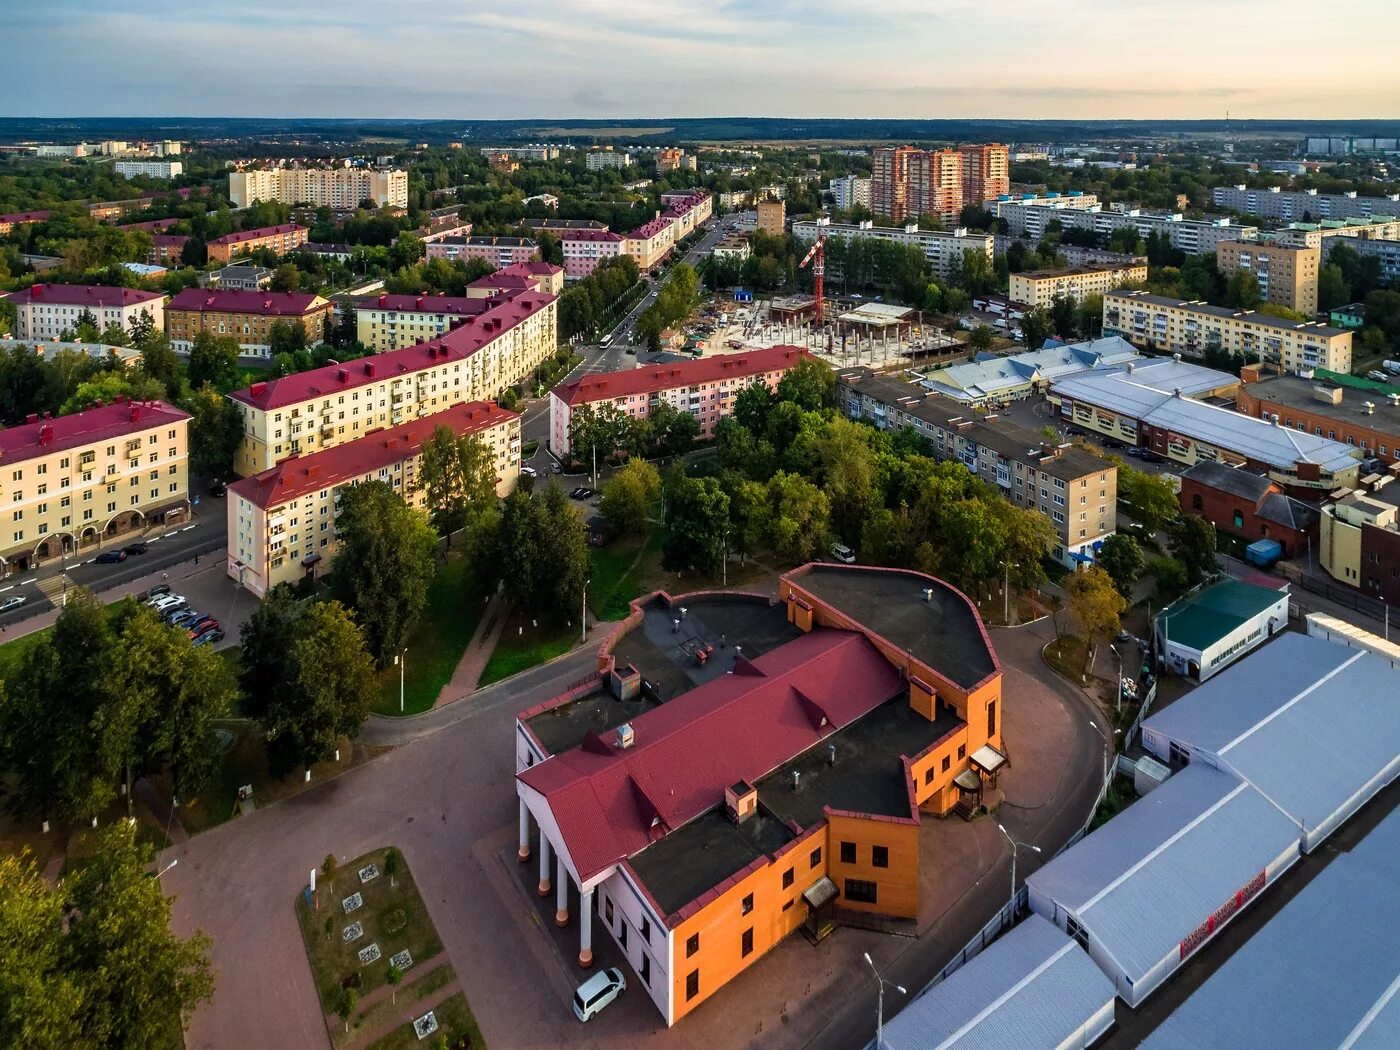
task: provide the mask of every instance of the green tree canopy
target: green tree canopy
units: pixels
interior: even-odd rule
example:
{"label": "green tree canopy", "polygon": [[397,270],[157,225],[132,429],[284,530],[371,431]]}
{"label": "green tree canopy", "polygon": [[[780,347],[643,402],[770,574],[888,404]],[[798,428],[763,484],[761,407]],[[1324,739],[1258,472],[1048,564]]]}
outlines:
{"label": "green tree canopy", "polygon": [[697,478],[678,476],[669,480],[665,488],[665,532],[662,549],[662,565],[669,571],[694,570],[713,577],[719,575],[726,547],[726,536],[729,526],[729,500],[716,478]]}
{"label": "green tree canopy", "polygon": [[417,484],[424,490],[428,510],[438,531],[450,537],[452,532],[465,527],[471,514],[496,502],[496,466],[494,453],[479,436],[472,434],[456,435],[449,427],[439,426],[422,446]]}
{"label": "green tree canopy", "polygon": [[643,532],[661,493],[661,478],[655,467],[643,460],[632,460],[603,486],[600,511],[610,535],[618,536]]}
{"label": "green tree canopy", "polygon": [[1109,576],[1122,596],[1131,602],[1134,586],[1142,574],[1145,564],[1145,558],[1141,548],[1133,537],[1124,533],[1115,533],[1105,539],[1097,555],[1097,563]]}
{"label": "green tree canopy", "polygon": [[207,382],[188,398],[184,406],[191,414],[189,429],[189,464],[192,472],[201,476],[224,480],[233,476],[234,458],[243,437],[242,418],[234,402],[219,392],[212,383]]}

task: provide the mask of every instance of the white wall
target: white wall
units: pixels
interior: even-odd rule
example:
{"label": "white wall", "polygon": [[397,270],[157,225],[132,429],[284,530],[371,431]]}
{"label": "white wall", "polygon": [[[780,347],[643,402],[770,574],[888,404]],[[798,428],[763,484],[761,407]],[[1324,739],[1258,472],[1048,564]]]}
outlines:
{"label": "white wall", "polygon": [[[630,876],[625,866],[620,866],[596,888],[596,921],[599,927],[607,930],[636,974],[638,984],[644,987],[669,1025],[672,1017],[670,959],[670,932],[663,921],[650,906]],[[646,983],[641,980],[642,956],[650,957],[650,979]],[[614,921],[610,925],[606,919],[606,903],[609,898],[614,903]],[[620,933],[625,923],[628,930],[626,947],[622,946]],[[642,937],[644,919],[649,925],[649,937]]]}

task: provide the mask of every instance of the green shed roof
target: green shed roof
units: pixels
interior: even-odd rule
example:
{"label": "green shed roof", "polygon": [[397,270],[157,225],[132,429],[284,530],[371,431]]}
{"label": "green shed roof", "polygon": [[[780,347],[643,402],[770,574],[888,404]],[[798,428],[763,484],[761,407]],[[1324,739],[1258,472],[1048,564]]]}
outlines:
{"label": "green shed roof", "polygon": [[1234,580],[1226,580],[1203,589],[1191,598],[1177,602],[1157,616],[1157,628],[1166,635],[1168,641],[1202,652],[1228,635],[1246,621],[1269,608],[1281,598],[1281,591]]}

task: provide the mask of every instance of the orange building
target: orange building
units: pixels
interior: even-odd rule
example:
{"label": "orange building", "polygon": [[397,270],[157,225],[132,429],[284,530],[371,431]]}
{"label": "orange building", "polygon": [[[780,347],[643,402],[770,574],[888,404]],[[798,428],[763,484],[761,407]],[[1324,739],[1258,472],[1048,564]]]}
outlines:
{"label": "orange building", "polygon": [[207,241],[208,260],[230,262],[234,257],[260,249],[267,249],[279,256],[293,251],[308,242],[308,229],[293,223],[232,233]]}
{"label": "orange building", "polygon": [[779,600],[725,592],[643,598],[601,651],[598,676],[517,717],[516,749],[520,861],[530,860],[538,827],[539,893],[556,896],[556,925],[570,924],[571,884],[579,891],[580,967],[591,966],[594,910],[670,1026],[799,927],[818,940],[832,930],[837,909],[914,920],[919,906],[919,827],[923,814],[970,816],[988,802],[1005,759],[1001,735],[1001,669],[979,616],[966,596],[940,580],[911,571],[812,563],[782,577]]}

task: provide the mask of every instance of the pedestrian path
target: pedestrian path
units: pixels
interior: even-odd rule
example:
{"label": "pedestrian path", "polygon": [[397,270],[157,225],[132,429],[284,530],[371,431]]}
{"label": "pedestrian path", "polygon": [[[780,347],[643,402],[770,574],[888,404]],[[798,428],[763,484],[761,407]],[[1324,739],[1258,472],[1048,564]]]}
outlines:
{"label": "pedestrian path", "polygon": [[491,599],[451,678],[441,689],[434,706],[440,706],[461,698],[473,692],[502,634],[507,618],[507,605],[498,592]]}

